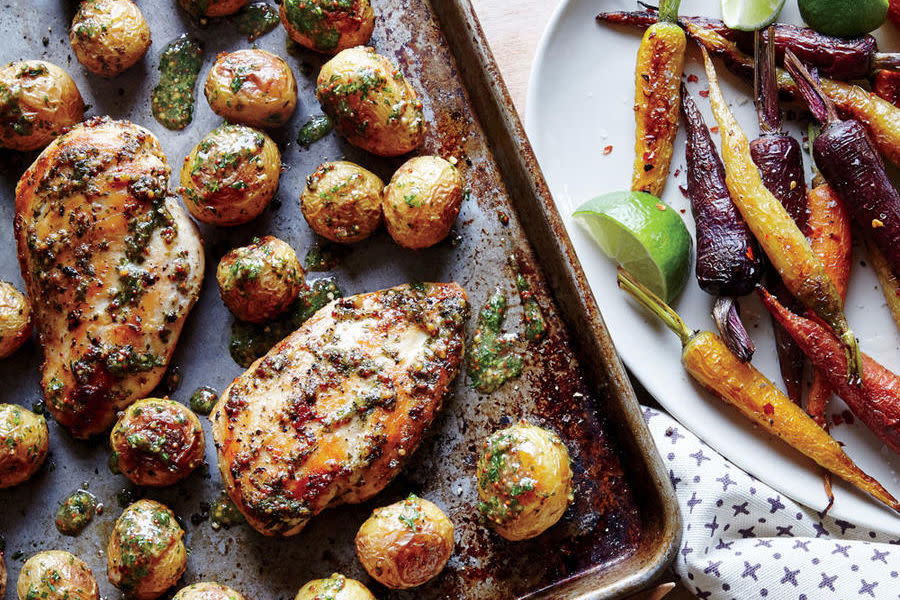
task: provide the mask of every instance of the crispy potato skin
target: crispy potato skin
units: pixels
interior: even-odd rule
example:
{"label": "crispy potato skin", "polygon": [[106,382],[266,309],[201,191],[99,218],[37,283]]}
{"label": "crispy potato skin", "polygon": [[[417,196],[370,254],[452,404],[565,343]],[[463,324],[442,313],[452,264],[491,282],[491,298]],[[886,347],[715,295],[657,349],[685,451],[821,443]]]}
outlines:
{"label": "crispy potato skin", "polygon": [[203,17],[220,17],[234,14],[243,8],[249,0],[177,0],[184,10],[196,18]]}
{"label": "crispy potato skin", "polygon": [[37,598],[44,600],[97,600],[99,596],[98,586],[90,568],[80,559],[66,551],[52,550],[38,553],[27,560],[23,566],[17,581],[17,592],[19,600],[27,600]]}
{"label": "crispy potato skin", "polygon": [[208,74],[204,89],[206,97],[213,111],[229,121],[262,128],[282,126],[291,116],[297,105],[297,85],[291,69],[282,58],[261,49],[244,49],[233,52],[220,54]]}
{"label": "crispy potato skin", "polygon": [[304,271],[293,249],[283,241],[273,236],[265,236],[257,242],[232,250],[223,257],[218,266],[216,276],[223,302],[239,320],[260,323],[271,319],[286,310],[296,299],[304,285]]}
{"label": "crispy potato skin", "polygon": [[334,54],[348,48],[365,44],[371,36],[374,28],[375,15],[369,0],[285,0],[281,3],[280,12],[281,20],[290,37],[302,46],[321,53]]}
{"label": "crispy potato skin", "polygon": [[37,60],[27,60],[8,64],[0,69],[0,146],[13,150],[28,151],[41,148],[61,134],[66,132],[82,119],[84,108],[83,99],[75,83],[63,69],[49,62]]}
{"label": "crispy potato skin", "polygon": [[151,44],[151,31],[140,9],[130,0],[85,0],[80,3],[70,29],[70,41],[77,59],[91,72],[107,78],[115,77],[135,64],[146,54]]}
{"label": "crispy potato skin", "polygon": [[52,142],[22,176],[17,186],[15,227],[20,265],[44,354],[41,383],[48,409],[75,437],[84,438],[106,431],[115,421],[116,412],[148,394],[162,378],[186,317],[198,296],[204,268],[204,256],[198,232],[178,198],[167,193],[170,170],[157,139],[147,129],[122,121],[94,117]]}
{"label": "crispy potato skin", "polygon": [[407,499],[376,510],[362,525],[355,539],[357,555],[369,575],[387,587],[394,589],[406,589],[422,585],[439,574],[451,556],[454,545],[454,526],[443,511],[433,503],[411,494]]}
{"label": "crispy potato skin", "polygon": [[173,600],[244,600],[244,597],[238,592],[228,587],[215,582],[200,582],[185,587],[178,591],[173,598]]}
{"label": "crispy potato skin", "polygon": [[189,212],[200,221],[221,226],[230,226],[243,224],[257,217],[268,205],[278,188],[281,166],[281,155],[275,143],[263,132],[244,125],[223,124],[208,134],[191,152],[185,159],[180,175],[181,187],[179,191]]}
{"label": "crispy potato skin", "polygon": [[378,493],[391,481],[418,446],[458,372],[464,351],[464,325],[469,312],[465,291],[456,283],[426,283],[397,287],[335,300],[323,308],[255,363],[222,394],[211,417],[220,471],[230,498],[255,529],[266,535],[295,535],[315,515],[332,505],[362,502]]}
{"label": "crispy potato skin", "polygon": [[301,209],[307,222],[316,233],[334,242],[351,243],[360,241],[370,236],[382,222],[382,193],[385,185],[377,175],[353,163],[345,161],[322,163],[314,173],[307,177],[307,184],[301,195]]}
{"label": "crispy potato skin", "polygon": [[477,464],[477,480],[479,496],[479,511],[498,534],[512,542],[535,537],[556,523],[562,516],[572,498],[572,475],[568,450],[555,433],[523,422],[494,433],[487,439]]}
{"label": "crispy potato skin", "polygon": [[8,282],[0,281],[0,358],[6,358],[15,352],[30,336],[33,328],[32,321],[31,307],[26,297]]}
{"label": "crispy potato skin", "polygon": [[49,438],[48,428],[44,417],[33,413],[17,405],[9,404],[0,404],[0,489],[15,486],[27,480],[41,467],[46,458]]}
{"label": "crispy potato skin", "polygon": [[183,540],[184,532],[178,524],[172,511],[162,504],[152,500],[142,499],[126,508],[115,524],[107,549],[107,569],[109,581],[127,596],[136,600],[152,600],[160,596],[177,582],[185,570],[187,554]]}
{"label": "crispy potato skin", "polygon": [[204,461],[205,442],[202,427],[197,416],[183,404],[167,399],[149,398],[135,402],[124,411],[110,433],[110,443],[116,466],[122,474],[138,485],[157,487],[172,485],[185,478]]}
{"label": "crispy potato skin", "polygon": [[383,195],[383,208],[385,221],[388,232],[397,243],[406,248],[419,249],[431,246],[443,240],[448,234],[460,211],[463,181],[458,169],[448,161],[436,156],[424,156],[410,159],[395,172]]}
{"label": "crispy potato skin", "polygon": [[313,580],[304,585],[298,592],[294,600],[321,600],[325,599],[332,600],[376,600],[372,594],[362,583],[335,573],[328,578]]}
{"label": "crispy potato skin", "polygon": [[424,139],[425,127],[421,101],[398,67],[385,57],[377,54],[370,47],[356,46],[342,51],[323,66],[317,80],[316,95],[323,109],[333,121],[337,129],[352,144],[377,155],[394,156],[405,154],[420,146]]}

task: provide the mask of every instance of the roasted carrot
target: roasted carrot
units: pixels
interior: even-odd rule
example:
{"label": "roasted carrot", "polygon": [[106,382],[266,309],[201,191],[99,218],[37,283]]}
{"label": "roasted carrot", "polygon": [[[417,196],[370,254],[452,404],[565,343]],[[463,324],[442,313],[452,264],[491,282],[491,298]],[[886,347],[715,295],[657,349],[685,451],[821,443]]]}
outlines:
{"label": "roasted carrot", "polygon": [[843,312],[841,299],[822,262],[813,252],[808,241],[781,203],[766,189],[750,155],[749,141],[727,105],[718,84],[718,80],[710,58],[706,50],[702,48],[710,90],[709,95],[713,111],[720,128],[722,157],[726,168],[726,181],[736,205],[790,292],[805,306],[823,319],[840,338],[845,347],[849,376],[857,382],[860,372],[859,348],[855,337]]}
{"label": "roasted carrot", "polygon": [[886,100],[895,106],[900,108],[900,72],[894,71],[881,70],[876,73],[873,83],[873,91],[877,96]]}
{"label": "roasted carrot", "polygon": [[840,445],[750,363],[742,363],[729,351],[722,340],[711,332],[689,330],[678,314],[621,268],[618,277],[619,285],[638,302],[662,320],[682,341],[682,363],[689,374],[723,401],[734,407],[751,421],[825,468],[894,509],[900,511],[900,503],[875,480],[863,472],[843,451]]}
{"label": "roasted carrot", "polygon": [[[846,296],[852,258],[852,240],[850,218],[843,203],[831,187],[826,183],[813,188],[808,195],[809,219],[809,238],[812,249],[822,260],[826,270],[843,300]],[[821,371],[815,370],[807,400],[806,410],[822,427],[826,427],[824,412],[828,401],[833,393]]]}
{"label": "roasted carrot", "polygon": [[648,28],[643,37],[637,54],[635,82],[635,114],[636,126],[635,159],[631,190],[647,192],[657,197],[661,195],[668,175],[678,123],[681,78],[683,73],[686,38],[685,33],[677,23],[677,14],[680,0],[662,0],[660,5],[659,22]]}
{"label": "roasted carrot", "polygon": [[817,369],[824,374],[828,382],[859,419],[894,452],[900,453],[900,377],[878,363],[866,354],[862,354],[863,368],[862,385],[848,385],[846,363],[840,358],[841,344],[828,329],[815,320],[796,315],[788,310],[763,288],[759,288],[759,295],[766,307],[792,335]]}
{"label": "roasted carrot", "polygon": [[895,274],[886,258],[880,251],[876,245],[867,239],[864,239],[869,261],[878,278],[886,301],[893,318],[900,331],[900,278]]}

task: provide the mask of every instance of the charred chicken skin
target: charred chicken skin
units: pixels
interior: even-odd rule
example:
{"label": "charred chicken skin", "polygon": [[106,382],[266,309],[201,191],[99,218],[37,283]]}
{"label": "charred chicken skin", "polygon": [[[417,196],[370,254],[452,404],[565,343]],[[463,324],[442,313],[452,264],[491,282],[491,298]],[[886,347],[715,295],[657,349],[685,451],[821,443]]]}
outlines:
{"label": "charred chicken skin", "polygon": [[30,299],[44,355],[41,384],[49,410],[75,437],[84,438],[106,431],[114,421],[116,412],[149,393],[161,379],[187,316],[198,295],[205,265],[200,237],[182,205],[167,191],[170,169],[157,139],[147,129],[122,121],[94,117],[52,142],[22,176],[17,186],[15,227],[20,265]]}
{"label": "charred chicken skin", "polygon": [[332,301],[238,377],[220,398],[213,413],[213,430],[222,476],[231,499],[255,529],[266,535],[294,535],[314,516],[328,506],[366,501],[386,486],[417,447],[457,373],[464,354],[464,326],[468,313],[467,295],[458,284],[427,283],[402,286]]}

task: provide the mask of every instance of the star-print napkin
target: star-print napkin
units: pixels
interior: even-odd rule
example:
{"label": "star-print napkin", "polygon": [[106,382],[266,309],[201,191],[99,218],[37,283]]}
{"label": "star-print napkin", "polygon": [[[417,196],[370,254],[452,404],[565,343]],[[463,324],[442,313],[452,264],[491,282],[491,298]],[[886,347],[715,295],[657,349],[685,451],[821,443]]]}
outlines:
{"label": "star-print napkin", "polygon": [[876,598],[898,600],[900,594],[900,541],[842,520],[819,517],[818,513],[787,498],[726,460],[665,413],[644,407],[644,415],[674,486],[684,521],[682,546],[673,567],[685,586],[699,598],[714,600],[744,600],[762,598],[769,600],[803,600]]}

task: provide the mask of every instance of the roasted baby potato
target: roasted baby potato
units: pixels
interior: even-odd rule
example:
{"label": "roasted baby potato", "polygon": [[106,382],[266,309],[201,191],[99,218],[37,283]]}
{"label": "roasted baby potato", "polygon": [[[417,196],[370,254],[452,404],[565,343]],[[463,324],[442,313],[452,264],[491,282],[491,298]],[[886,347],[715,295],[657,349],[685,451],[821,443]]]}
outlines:
{"label": "roasted baby potato", "polygon": [[178,0],[184,10],[196,18],[207,17],[220,17],[230,15],[236,13],[246,5],[249,0]]}
{"label": "roasted baby potato", "polygon": [[98,586],[90,568],[80,559],[68,552],[57,550],[39,552],[27,560],[21,569],[17,582],[17,592],[19,600],[97,600],[99,596]]}
{"label": "roasted baby potato", "polygon": [[454,545],[454,526],[440,508],[428,501],[412,494],[404,500],[376,510],[363,524],[357,534],[355,541],[358,558],[370,576],[389,588],[396,589],[406,589],[421,585],[438,575],[446,564],[452,553]]}
{"label": "roasted baby potato", "polygon": [[107,549],[107,569],[109,581],[128,597],[137,600],[154,600],[177,582],[185,570],[187,553],[183,540],[184,533],[171,510],[162,504],[152,500],[142,499],[126,508],[115,524]]}
{"label": "roasted baby potato", "polygon": [[231,312],[240,320],[259,323],[269,320],[286,310],[297,298],[304,285],[304,271],[293,249],[285,242],[272,236],[266,236],[249,245],[232,250],[223,257],[218,266],[216,275],[222,299]]}
{"label": "roasted baby potato", "polygon": [[27,151],[41,148],[82,120],[84,105],[81,95],[75,83],[63,69],[49,62],[37,60],[27,60],[8,64],[0,69],[0,146],[14,150]]}
{"label": "roasted baby potato", "polygon": [[297,85],[291,70],[282,58],[261,49],[244,49],[233,52],[220,54],[208,74],[204,90],[210,106],[214,112],[231,122],[236,122],[262,128],[282,126],[294,112],[297,102]]}
{"label": "roasted baby potato", "polygon": [[294,600],[376,600],[371,592],[362,584],[355,580],[347,578],[342,575],[336,573],[325,579],[313,580],[304,585],[298,592]]}
{"label": "roasted baby potato", "polygon": [[14,404],[0,404],[0,489],[15,486],[29,479],[42,465],[47,455],[49,435],[45,418]]}
{"label": "roasted baby potato", "polygon": [[257,217],[268,205],[277,190],[281,167],[281,157],[277,146],[265,133],[243,125],[223,124],[208,134],[191,152],[185,159],[181,172],[181,192],[187,208],[197,220],[217,225],[227,226],[243,224]]}
{"label": "roasted baby potato", "polygon": [[462,179],[458,169],[448,161],[436,156],[424,156],[410,159],[399,168],[384,191],[383,200],[384,217],[388,232],[397,243],[406,248],[417,249],[429,247],[443,240],[448,234],[459,212],[462,199]]}
{"label": "roasted baby potato", "polygon": [[351,243],[366,239],[380,225],[382,218],[382,193],[385,185],[377,175],[353,163],[345,161],[322,163],[314,173],[307,177],[307,184],[301,196],[301,208],[306,221],[316,233],[334,242]]}
{"label": "roasted baby potato", "polygon": [[374,28],[374,13],[369,0],[342,0],[338,2],[331,0],[284,0],[281,5],[280,14],[282,22],[290,37],[299,44],[315,51],[325,53],[335,53],[351,47],[365,44],[371,36]]}
{"label": "roasted baby potato", "polygon": [[197,416],[184,405],[168,399],[148,398],[135,402],[122,413],[109,435],[112,454],[111,464],[137,485],[158,487],[171,485],[185,478],[204,461],[205,444],[202,427]]}
{"label": "roasted baby potato", "polygon": [[422,104],[398,67],[369,47],[359,46],[342,51],[323,66],[317,80],[316,95],[324,111],[333,121],[337,129],[350,143],[375,154],[383,156],[398,156],[409,152],[420,145],[424,139],[425,129]]}
{"label": "roasted baby potato", "polygon": [[134,65],[146,54],[151,44],[151,35],[149,27],[142,13],[135,3],[130,0],[82,0],[74,17],[70,31],[70,42],[77,59],[91,72],[104,77],[114,77]]}
{"label": "roasted baby potato", "polygon": [[15,352],[28,339],[32,331],[32,317],[30,304],[25,296],[8,282],[0,281],[0,358],[6,358]]}
{"label": "roasted baby potato", "polygon": [[243,596],[236,591],[226,586],[213,582],[200,582],[185,587],[178,591],[173,598],[173,600],[244,600]]}
{"label": "roasted baby potato", "polygon": [[536,426],[522,422],[496,432],[487,438],[477,464],[477,482],[480,501],[478,507],[481,514],[499,535],[509,540],[516,541],[535,537],[556,523],[564,513],[573,495],[572,476],[568,451],[556,434]]}

